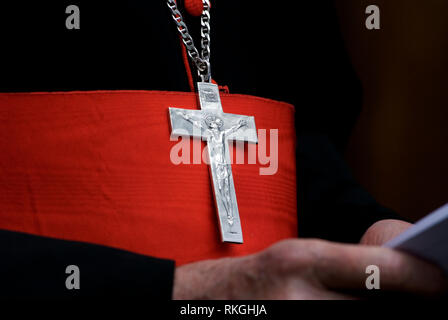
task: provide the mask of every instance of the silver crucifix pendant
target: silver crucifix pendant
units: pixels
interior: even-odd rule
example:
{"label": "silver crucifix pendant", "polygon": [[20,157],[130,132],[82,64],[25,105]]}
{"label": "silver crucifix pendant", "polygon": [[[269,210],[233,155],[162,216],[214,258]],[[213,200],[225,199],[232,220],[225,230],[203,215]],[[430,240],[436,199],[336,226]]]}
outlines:
{"label": "silver crucifix pendant", "polygon": [[246,141],[252,143],[258,143],[254,117],[224,113],[222,107],[218,88],[215,84],[204,82],[198,82],[199,99],[201,110],[191,110],[175,108],[169,108],[172,136],[187,136],[200,138],[207,141],[208,153],[210,165],[210,174],[212,182],[222,241],[234,243],[243,243],[242,231],[233,178],[228,144],[229,140]]}

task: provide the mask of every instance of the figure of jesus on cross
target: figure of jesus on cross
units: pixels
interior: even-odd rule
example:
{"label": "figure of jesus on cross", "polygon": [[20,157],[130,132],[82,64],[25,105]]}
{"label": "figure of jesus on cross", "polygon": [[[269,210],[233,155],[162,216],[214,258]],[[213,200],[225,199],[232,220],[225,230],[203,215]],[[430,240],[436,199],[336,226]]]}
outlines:
{"label": "figure of jesus on cross", "polygon": [[209,163],[215,168],[211,171],[216,173],[216,175],[220,197],[227,213],[227,221],[232,229],[234,222],[234,218],[232,202],[230,190],[231,170],[231,165],[227,161],[228,157],[227,157],[225,144],[228,143],[227,138],[230,134],[235,132],[247,125],[247,121],[241,118],[237,124],[226,130],[222,130],[224,123],[222,119],[214,115],[209,115],[205,117],[206,128],[203,127],[202,122],[192,119],[191,116],[184,112],[184,113],[179,112],[178,114],[198,128],[204,130],[206,135],[211,158]]}
{"label": "figure of jesus on cross", "polygon": [[242,233],[231,166],[228,141],[235,140],[258,143],[254,118],[249,116],[245,116],[223,113],[218,88],[212,83],[198,83],[201,110],[190,110],[174,108],[169,108],[172,132],[172,136],[185,136],[200,137],[207,142],[211,176],[220,226],[221,236],[223,242],[243,243]]}

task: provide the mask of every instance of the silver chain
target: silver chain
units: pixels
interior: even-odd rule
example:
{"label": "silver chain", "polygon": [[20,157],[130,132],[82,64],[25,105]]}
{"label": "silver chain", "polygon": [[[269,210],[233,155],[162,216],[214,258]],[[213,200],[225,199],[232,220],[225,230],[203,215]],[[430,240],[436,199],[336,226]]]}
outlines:
{"label": "silver chain", "polygon": [[190,34],[181,14],[178,8],[175,0],[167,0],[167,4],[171,12],[174,21],[185,45],[189,56],[194,63],[197,69],[199,77],[201,78],[203,82],[211,82],[210,55],[210,0],[202,0],[203,4],[203,11],[201,17],[201,55],[198,51],[194,44],[193,38]]}

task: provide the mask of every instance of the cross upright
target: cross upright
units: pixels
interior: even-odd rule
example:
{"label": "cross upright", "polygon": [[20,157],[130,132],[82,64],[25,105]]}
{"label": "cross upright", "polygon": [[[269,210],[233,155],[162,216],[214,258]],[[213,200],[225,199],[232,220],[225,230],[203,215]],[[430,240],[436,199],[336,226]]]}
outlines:
{"label": "cross upright", "polygon": [[223,242],[238,243],[243,243],[242,231],[233,179],[229,149],[228,140],[246,141],[252,143],[258,143],[254,117],[234,114],[224,113],[222,108],[218,86],[212,83],[204,82],[198,82],[198,91],[201,110],[194,110],[174,108],[169,108],[172,136],[187,136],[199,138],[206,140],[210,165],[210,173],[220,229],[221,238]]}

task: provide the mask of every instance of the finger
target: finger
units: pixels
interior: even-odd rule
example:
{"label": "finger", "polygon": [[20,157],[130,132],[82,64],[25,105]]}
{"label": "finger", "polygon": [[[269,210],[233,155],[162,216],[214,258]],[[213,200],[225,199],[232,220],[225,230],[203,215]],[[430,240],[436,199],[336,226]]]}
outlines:
{"label": "finger", "polygon": [[322,247],[315,251],[318,256],[313,270],[323,285],[329,288],[350,289],[366,289],[366,279],[370,275],[366,273],[366,268],[371,265],[378,266],[380,273],[380,289],[387,291],[398,291],[423,294],[428,295],[439,293],[445,291],[447,286],[447,279],[443,272],[438,268],[424,261],[403,253],[387,248],[356,245],[347,245],[323,242],[318,245]]}
{"label": "finger", "polygon": [[371,245],[375,245],[379,246],[394,238],[403,232],[407,229],[413,225],[404,221],[394,220],[383,220],[376,223],[371,226],[366,232],[363,236],[360,242],[362,244]]}

